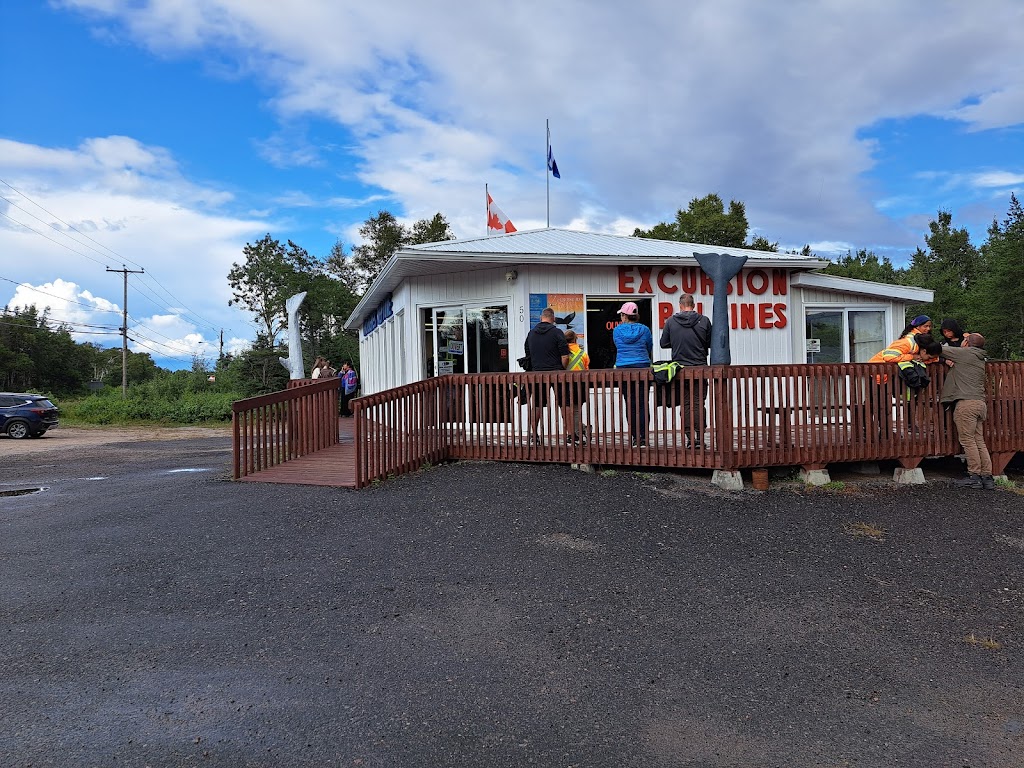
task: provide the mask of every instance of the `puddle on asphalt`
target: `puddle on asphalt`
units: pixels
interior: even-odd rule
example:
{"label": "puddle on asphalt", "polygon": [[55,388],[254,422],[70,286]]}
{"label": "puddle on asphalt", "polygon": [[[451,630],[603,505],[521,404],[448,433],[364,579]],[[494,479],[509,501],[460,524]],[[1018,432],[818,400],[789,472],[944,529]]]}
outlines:
{"label": "puddle on asphalt", "polygon": [[171,474],[176,473],[183,473],[204,472],[213,471],[209,468],[182,468],[180,469],[169,470],[165,473]]}
{"label": "puddle on asphalt", "polygon": [[12,489],[0,490],[0,497],[8,497],[29,495],[48,490],[48,487],[33,487],[35,488]]}

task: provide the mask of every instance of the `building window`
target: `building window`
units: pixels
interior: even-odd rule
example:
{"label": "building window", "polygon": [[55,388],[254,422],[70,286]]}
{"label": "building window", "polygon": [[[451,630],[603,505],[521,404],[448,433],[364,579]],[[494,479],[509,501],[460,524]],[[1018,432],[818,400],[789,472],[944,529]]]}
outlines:
{"label": "building window", "polygon": [[888,343],[885,332],[886,326],[886,310],[882,308],[808,308],[805,315],[806,363],[819,363],[866,362]]}

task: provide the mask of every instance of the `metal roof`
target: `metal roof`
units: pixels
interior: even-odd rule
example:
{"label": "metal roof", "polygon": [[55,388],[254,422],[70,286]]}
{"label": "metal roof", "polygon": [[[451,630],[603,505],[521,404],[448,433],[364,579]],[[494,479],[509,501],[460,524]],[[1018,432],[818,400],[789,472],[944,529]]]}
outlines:
{"label": "metal roof", "polygon": [[837,276],[815,272],[806,272],[793,275],[791,282],[792,286],[800,286],[893,299],[908,301],[916,303],[931,303],[934,298],[934,291],[926,288],[881,283]]}
{"label": "metal roof", "polygon": [[725,248],[718,246],[561,229],[538,229],[507,234],[410,246],[397,251],[368,289],[345,323],[347,329],[357,327],[403,280],[414,276],[460,272],[527,263],[534,265],[568,265],[575,266],[655,264],[661,261],[674,264],[696,265],[695,252],[726,252],[748,256],[748,262],[767,267],[774,266],[792,268],[817,269],[828,265],[827,261],[798,254],[787,254],[741,248]]}
{"label": "metal roof", "polygon": [[[453,253],[538,255],[559,256],[567,255],[590,256],[634,256],[654,258],[691,258],[695,250],[700,252],[724,250],[719,246],[563,229],[546,228],[478,238],[447,241],[407,247],[404,251],[424,251]],[[726,248],[731,253],[746,254],[750,260],[795,261],[807,262],[808,258],[800,254],[787,254],[740,248]],[[828,262],[815,259],[822,267]]]}

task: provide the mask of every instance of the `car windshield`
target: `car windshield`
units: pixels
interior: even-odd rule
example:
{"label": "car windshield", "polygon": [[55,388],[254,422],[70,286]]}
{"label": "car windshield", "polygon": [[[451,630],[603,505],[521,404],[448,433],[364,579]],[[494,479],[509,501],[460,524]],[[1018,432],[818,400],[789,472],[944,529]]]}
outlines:
{"label": "car windshield", "polygon": [[52,402],[47,399],[40,400],[34,400],[31,404],[35,406],[52,409],[56,407]]}

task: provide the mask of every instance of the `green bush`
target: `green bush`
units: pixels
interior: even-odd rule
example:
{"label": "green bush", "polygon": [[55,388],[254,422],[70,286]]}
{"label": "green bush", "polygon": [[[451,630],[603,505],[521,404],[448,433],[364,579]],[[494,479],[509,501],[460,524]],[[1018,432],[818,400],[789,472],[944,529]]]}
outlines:
{"label": "green bush", "polygon": [[183,383],[158,380],[138,385],[129,389],[127,398],[122,399],[120,390],[112,388],[79,400],[65,400],[58,403],[62,419],[69,423],[96,424],[154,423],[177,424],[219,423],[230,422],[232,414],[232,403],[241,397],[235,393],[211,391],[189,391],[187,386],[174,386]]}

